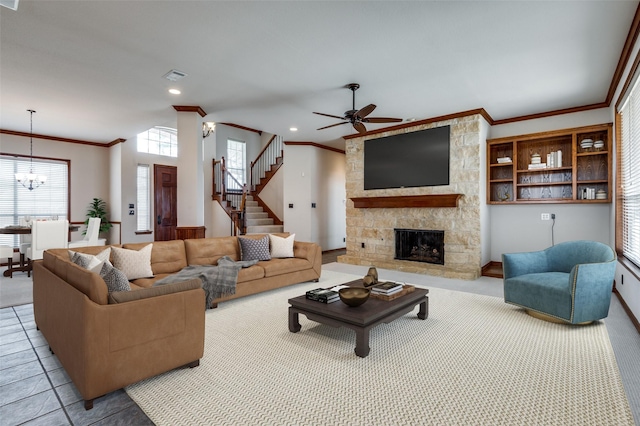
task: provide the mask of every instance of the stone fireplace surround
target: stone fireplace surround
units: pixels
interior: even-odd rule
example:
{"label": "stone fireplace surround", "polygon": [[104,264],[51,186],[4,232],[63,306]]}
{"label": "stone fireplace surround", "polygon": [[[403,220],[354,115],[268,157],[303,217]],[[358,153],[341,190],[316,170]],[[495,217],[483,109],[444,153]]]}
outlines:
{"label": "stone fireplace surround", "polygon": [[[484,202],[481,142],[485,141],[481,134],[481,120],[485,120],[479,113],[431,122],[417,122],[415,126],[407,127],[397,126],[380,133],[346,138],[346,192],[347,196],[346,217],[346,254],[338,257],[338,262],[447,277],[473,280],[481,276],[481,202]],[[450,184],[445,186],[368,190],[364,191],[364,144],[365,140],[421,130],[451,125],[450,144]],[[394,228],[444,230],[446,251],[443,265],[394,259],[395,251]],[[429,203],[416,204],[412,201],[419,198],[430,199],[440,197],[445,200],[455,196],[456,202],[454,207],[447,203],[442,207]]]}

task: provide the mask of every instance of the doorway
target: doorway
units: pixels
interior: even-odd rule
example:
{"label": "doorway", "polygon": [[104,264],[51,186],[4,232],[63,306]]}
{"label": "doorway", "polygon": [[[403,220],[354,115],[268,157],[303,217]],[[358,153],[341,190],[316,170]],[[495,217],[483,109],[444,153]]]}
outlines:
{"label": "doorway", "polygon": [[160,165],[154,164],[154,184],[155,216],[154,227],[155,241],[166,241],[176,239],[177,215],[177,167],[173,166]]}

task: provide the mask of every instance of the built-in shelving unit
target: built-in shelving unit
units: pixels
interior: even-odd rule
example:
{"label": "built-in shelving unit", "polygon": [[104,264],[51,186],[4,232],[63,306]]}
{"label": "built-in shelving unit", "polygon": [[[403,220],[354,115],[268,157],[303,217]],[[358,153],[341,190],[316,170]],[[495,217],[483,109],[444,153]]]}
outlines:
{"label": "built-in shelving unit", "polygon": [[[487,203],[492,204],[555,203],[611,203],[611,155],[612,123],[606,124],[488,140],[487,159]],[[592,146],[582,142],[588,139],[594,142],[602,141],[602,146],[596,143]]]}

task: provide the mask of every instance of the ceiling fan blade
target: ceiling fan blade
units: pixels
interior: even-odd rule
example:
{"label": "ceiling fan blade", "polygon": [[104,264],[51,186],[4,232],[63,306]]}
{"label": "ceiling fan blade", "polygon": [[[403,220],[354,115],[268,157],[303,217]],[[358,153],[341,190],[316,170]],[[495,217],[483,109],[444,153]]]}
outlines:
{"label": "ceiling fan blade", "polygon": [[346,118],[339,116],[333,115],[317,112],[312,112],[315,114],[329,117],[343,120],[347,120]]}
{"label": "ceiling fan blade", "polygon": [[355,116],[360,117],[361,119],[365,117],[371,113],[376,107],[376,105],[372,104],[370,104],[366,106],[357,111],[354,115]]}
{"label": "ceiling fan blade", "polygon": [[348,121],[344,121],[344,122],[334,124],[319,128],[316,130],[321,130],[329,128],[340,125],[349,123]]}
{"label": "ceiling fan blade", "polygon": [[353,127],[360,133],[366,133],[367,130],[365,126],[360,122],[355,122],[354,124],[353,122]]}
{"label": "ceiling fan blade", "polygon": [[400,122],[404,120],[399,118],[381,117],[369,117],[371,118],[366,118],[362,120],[363,122],[374,123],[383,123]]}

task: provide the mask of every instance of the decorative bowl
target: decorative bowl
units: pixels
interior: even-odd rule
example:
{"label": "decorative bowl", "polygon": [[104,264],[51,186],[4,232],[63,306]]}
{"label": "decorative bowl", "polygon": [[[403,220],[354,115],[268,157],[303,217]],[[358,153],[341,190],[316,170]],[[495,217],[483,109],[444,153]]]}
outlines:
{"label": "decorative bowl", "polygon": [[582,149],[590,148],[592,147],[594,143],[592,139],[583,139],[580,144]]}
{"label": "decorative bowl", "polygon": [[339,290],[339,296],[342,302],[351,307],[356,307],[361,305],[366,302],[370,294],[370,290],[365,288],[357,287],[347,287]]}
{"label": "decorative bowl", "polygon": [[604,141],[600,140],[596,141],[595,141],[593,145],[593,148],[600,149],[604,147]]}

